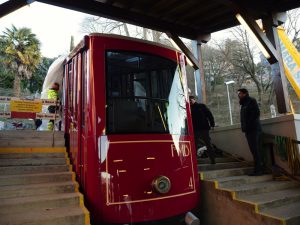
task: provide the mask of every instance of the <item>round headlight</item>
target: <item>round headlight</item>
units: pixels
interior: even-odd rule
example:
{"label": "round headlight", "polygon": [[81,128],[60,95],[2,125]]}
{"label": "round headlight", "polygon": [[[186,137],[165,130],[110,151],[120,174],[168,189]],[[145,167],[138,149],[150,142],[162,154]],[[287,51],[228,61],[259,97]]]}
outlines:
{"label": "round headlight", "polygon": [[152,185],[155,191],[161,194],[165,194],[169,192],[171,188],[171,183],[169,178],[165,176],[160,176],[158,177],[153,180]]}

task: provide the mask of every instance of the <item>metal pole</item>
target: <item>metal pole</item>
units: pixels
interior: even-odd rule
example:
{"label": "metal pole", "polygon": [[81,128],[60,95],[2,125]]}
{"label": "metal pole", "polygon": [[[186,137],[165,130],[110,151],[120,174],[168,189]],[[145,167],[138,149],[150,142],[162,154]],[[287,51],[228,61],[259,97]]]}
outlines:
{"label": "metal pole", "polygon": [[227,89],[228,101],[229,110],[230,118],[230,124],[233,125],[232,115],[231,108],[231,104],[229,92],[228,84],[226,84]]}

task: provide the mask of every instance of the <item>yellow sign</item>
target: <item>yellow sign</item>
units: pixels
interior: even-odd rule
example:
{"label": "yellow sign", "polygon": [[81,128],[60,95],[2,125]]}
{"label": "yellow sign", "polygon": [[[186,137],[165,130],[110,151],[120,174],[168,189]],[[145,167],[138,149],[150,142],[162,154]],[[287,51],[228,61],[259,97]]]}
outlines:
{"label": "yellow sign", "polygon": [[59,115],[55,115],[54,113],[36,113],[36,118],[39,119],[52,119],[54,120],[59,118]]}
{"label": "yellow sign", "polygon": [[283,28],[280,27],[276,30],[278,30],[280,44],[283,62],[286,75],[291,84],[299,98],[300,98],[300,55],[299,53],[291,41],[290,41]]}
{"label": "yellow sign", "polygon": [[10,107],[10,111],[17,112],[30,112],[34,113],[41,112],[42,110],[42,101],[40,100],[33,100],[35,101],[29,100],[11,100]]}

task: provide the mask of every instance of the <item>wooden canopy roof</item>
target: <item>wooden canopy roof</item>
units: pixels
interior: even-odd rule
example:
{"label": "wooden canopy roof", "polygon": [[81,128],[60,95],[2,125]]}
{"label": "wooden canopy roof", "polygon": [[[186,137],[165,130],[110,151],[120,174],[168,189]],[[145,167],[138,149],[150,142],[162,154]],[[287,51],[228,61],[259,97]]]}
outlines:
{"label": "wooden canopy roof", "polygon": [[[232,27],[238,24],[235,15],[239,9],[247,10],[250,16],[255,19],[262,18],[273,12],[280,12],[300,7],[300,0],[253,0],[249,1],[243,0],[75,0],[37,0],[41,2],[74,10],[86,13],[122,21],[164,32],[171,32],[186,38],[195,39],[200,35],[206,34]],[[27,4],[34,2],[33,0],[10,0],[0,5],[0,17],[5,15]]]}

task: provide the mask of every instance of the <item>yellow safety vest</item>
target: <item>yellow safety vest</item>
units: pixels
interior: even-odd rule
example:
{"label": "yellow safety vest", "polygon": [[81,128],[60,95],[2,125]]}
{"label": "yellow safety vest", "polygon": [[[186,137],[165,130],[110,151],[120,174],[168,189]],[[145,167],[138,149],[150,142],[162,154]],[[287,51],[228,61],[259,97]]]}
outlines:
{"label": "yellow safety vest", "polygon": [[58,91],[57,90],[49,89],[47,95],[48,99],[56,99],[54,100],[58,99]]}

